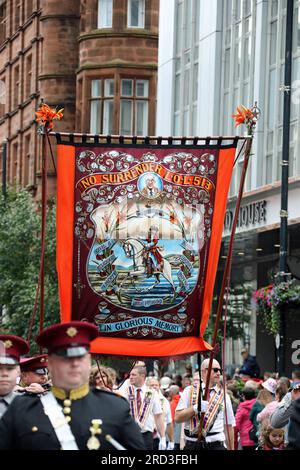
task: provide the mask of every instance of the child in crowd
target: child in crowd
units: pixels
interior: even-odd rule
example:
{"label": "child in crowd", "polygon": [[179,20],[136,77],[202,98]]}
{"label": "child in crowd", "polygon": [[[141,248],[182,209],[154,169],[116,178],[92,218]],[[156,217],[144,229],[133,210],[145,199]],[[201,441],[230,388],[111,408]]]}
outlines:
{"label": "child in crowd", "polygon": [[257,450],[284,450],[285,447],[284,442],[284,428],[274,428],[268,422],[262,426],[260,434],[260,440],[259,438],[260,443]]}

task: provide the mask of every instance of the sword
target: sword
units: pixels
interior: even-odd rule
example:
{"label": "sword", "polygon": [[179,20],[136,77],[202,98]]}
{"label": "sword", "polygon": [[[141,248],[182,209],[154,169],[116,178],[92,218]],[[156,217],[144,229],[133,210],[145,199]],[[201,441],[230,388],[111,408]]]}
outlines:
{"label": "sword", "polygon": [[114,447],[118,450],[127,450],[126,448],[122,446],[119,442],[114,439],[111,435],[107,434],[105,437],[106,440]]}

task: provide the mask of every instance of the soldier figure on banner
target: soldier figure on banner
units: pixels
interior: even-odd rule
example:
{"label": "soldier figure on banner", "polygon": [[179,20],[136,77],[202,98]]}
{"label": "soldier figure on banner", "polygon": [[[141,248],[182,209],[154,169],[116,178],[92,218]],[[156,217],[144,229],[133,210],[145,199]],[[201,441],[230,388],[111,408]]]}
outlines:
{"label": "soldier figure on banner", "polygon": [[163,264],[163,258],[160,252],[160,248],[158,247],[159,235],[159,230],[157,226],[154,225],[149,228],[148,234],[146,240],[147,244],[145,244],[145,260],[147,275],[147,277],[151,277],[154,271],[161,271]]}

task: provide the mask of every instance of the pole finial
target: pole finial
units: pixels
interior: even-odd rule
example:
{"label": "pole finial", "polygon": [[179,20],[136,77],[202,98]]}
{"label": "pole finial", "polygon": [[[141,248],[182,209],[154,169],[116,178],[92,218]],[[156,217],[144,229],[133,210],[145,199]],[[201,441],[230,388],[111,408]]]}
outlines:
{"label": "pole finial", "polygon": [[254,105],[251,109],[251,110],[253,114],[253,119],[255,122],[255,126],[258,120],[259,120],[261,115],[261,111],[257,104],[257,100],[256,102],[255,100]]}

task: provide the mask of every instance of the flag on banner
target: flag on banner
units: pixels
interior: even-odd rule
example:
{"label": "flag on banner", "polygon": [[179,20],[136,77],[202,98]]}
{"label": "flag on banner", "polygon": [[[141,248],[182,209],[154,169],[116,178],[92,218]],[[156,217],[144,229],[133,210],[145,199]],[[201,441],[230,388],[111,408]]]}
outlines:
{"label": "flag on banner", "polygon": [[213,141],[206,140],[205,145],[162,145],[75,143],[58,141],[57,216],[57,263],[62,322],[73,320],[89,321],[99,327],[99,338],[93,342],[92,352],[102,354],[149,357],[176,356],[206,350],[211,347],[202,339],[210,313],[228,192],[234,161],[237,139],[233,139],[231,144]]}

